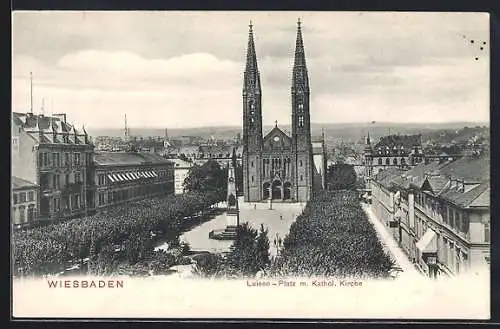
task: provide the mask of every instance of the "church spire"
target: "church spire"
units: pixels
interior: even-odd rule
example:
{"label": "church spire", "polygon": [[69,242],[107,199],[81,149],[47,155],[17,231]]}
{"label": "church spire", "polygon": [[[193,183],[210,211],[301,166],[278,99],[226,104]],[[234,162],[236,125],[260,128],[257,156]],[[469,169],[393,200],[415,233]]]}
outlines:
{"label": "church spire", "polygon": [[305,91],[309,90],[308,76],[304,49],[300,17],[297,22],[297,31],[296,44],[294,64],[293,71],[293,82],[292,84],[294,88],[300,87]]}
{"label": "church spire", "polygon": [[251,89],[260,90],[260,76],[258,68],[257,60],[254,41],[253,34],[253,26],[250,20],[249,29],[249,34],[247,50],[246,62],[244,84],[244,89]]}

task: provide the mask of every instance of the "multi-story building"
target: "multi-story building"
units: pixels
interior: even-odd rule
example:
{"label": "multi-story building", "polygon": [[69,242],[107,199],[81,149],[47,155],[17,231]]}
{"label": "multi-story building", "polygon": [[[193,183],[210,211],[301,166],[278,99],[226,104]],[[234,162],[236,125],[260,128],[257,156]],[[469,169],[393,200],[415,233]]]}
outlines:
{"label": "multi-story building", "polygon": [[439,275],[457,275],[470,269],[489,265],[490,253],[490,201],[489,158],[485,156],[470,157],[466,156],[457,160],[417,165],[410,170],[395,168],[385,170],[374,176],[370,183],[373,200],[373,209],[378,218],[383,221],[406,253],[421,269],[432,277]]}
{"label": "multi-story building", "polygon": [[75,217],[86,213],[93,201],[89,192],[92,190],[91,181],[86,181],[91,171],[93,146],[85,130],[78,130],[66,120],[66,114],[59,114],[51,116],[37,115],[30,113],[18,113],[14,112],[12,116],[12,175],[32,182],[39,186],[39,199],[38,216],[41,221],[63,219]]}
{"label": "multi-story building", "polygon": [[11,208],[11,223],[14,228],[19,228],[28,227],[36,224],[38,220],[37,212],[38,208],[38,186],[35,184],[26,180],[13,176],[11,183],[12,187]]}
{"label": "multi-story building", "polygon": [[366,140],[364,152],[364,162],[366,174],[368,177],[378,173],[380,171],[392,167],[401,167],[405,168],[411,166],[424,162],[424,155],[421,140],[421,135],[392,135],[382,137],[379,142],[372,146],[369,134]]}
{"label": "multi-story building", "polygon": [[174,193],[174,163],[158,155],[149,153],[125,152],[101,152],[95,154],[94,170],[95,190],[95,209],[99,211],[111,206],[122,204],[129,201],[135,201],[151,197]]}
{"label": "multi-story building", "polygon": [[185,191],[184,186],[184,182],[185,180],[188,176],[191,169],[193,165],[193,163],[179,159],[171,159],[171,160],[174,164],[174,190],[176,195],[183,194]]}

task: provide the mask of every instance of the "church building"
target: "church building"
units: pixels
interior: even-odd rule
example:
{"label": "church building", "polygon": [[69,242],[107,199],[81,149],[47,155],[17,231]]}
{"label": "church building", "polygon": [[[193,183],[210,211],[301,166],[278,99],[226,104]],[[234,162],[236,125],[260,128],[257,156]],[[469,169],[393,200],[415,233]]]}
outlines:
{"label": "church building", "polygon": [[313,160],[313,149],[311,139],[310,114],[310,96],[309,83],[300,20],[297,24],[297,35],[291,88],[292,124],[292,132],[290,137],[276,125],[265,137],[262,132],[262,92],[254,42],[252,24],[250,26],[243,89],[243,174],[244,202],[254,202],[272,199],[273,201],[304,202],[309,201],[312,196],[315,177],[315,166]]}

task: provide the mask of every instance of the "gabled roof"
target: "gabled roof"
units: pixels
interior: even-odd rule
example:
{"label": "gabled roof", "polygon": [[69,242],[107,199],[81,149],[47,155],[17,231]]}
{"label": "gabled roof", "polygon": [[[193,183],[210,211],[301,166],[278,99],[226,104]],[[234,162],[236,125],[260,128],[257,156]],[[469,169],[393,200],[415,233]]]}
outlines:
{"label": "gabled roof", "polygon": [[388,188],[392,187],[394,179],[399,178],[404,171],[404,170],[400,168],[396,167],[390,167],[378,173],[373,178],[383,186],[387,188]]}
{"label": "gabled roof", "polygon": [[280,136],[287,139],[291,140],[291,138],[284,132],[279,128],[276,125],[264,138],[264,142],[267,140],[276,136]]}
{"label": "gabled roof", "polygon": [[24,179],[14,176],[13,175],[11,181],[12,189],[32,188],[38,187],[36,186],[38,185],[34,183]]}
{"label": "gabled roof", "polygon": [[489,195],[490,183],[486,182],[481,184],[467,192],[459,192],[456,188],[452,188],[448,185],[440,194],[440,198],[452,203],[460,207],[466,208],[470,206],[475,202],[475,207],[481,206],[484,207],[489,207]]}

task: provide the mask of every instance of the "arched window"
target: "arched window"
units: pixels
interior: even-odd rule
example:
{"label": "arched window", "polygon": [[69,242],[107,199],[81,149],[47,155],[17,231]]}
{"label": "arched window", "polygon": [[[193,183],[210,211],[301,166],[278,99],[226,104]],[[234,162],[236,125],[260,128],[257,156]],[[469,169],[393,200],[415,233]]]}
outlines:
{"label": "arched window", "polygon": [[401,158],[401,164],[404,165],[405,163],[405,158]]}
{"label": "arched window", "polygon": [[386,158],[386,163],[384,164],[389,165],[390,165],[390,159],[388,158]]}
{"label": "arched window", "polygon": [[398,164],[397,159],[398,158],[394,158],[393,160],[393,164],[396,165]]}
{"label": "arched window", "polygon": [[382,165],[382,162],[383,164],[382,158],[378,158],[378,164],[381,165]]}

